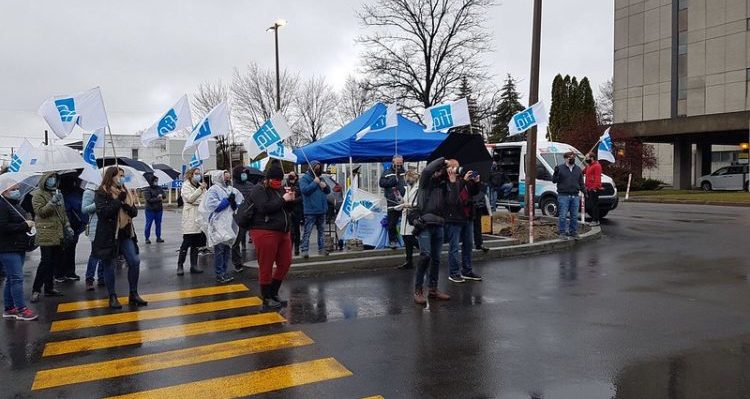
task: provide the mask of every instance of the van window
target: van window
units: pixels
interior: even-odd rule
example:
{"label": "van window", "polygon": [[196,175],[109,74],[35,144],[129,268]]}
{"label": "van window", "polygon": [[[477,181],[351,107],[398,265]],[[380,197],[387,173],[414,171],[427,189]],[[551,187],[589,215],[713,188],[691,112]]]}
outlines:
{"label": "van window", "polygon": [[[564,153],[558,152],[542,152],[541,157],[546,161],[548,165],[552,168],[563,163],[564,163]],[[584,167],[582,160],[580,156],[576,156],[576,165],[582,168]]]}

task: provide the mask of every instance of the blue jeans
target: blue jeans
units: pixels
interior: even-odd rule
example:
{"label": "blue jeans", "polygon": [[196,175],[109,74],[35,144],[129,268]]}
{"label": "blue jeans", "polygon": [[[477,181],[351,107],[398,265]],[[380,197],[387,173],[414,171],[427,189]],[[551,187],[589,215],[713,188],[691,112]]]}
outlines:
{"label": "blue jeans", "polygon": [[146,209],[145,212],[146,219],[145,224],[145,230],[144,234],[146,240],[149,240],[152,225],[155,221],[155,232],[157,239],[161,238],[161,230],[163,210],[154,211]]}
{"label": "blue jeans", "polygon": [[[559,219],[558,224],[559,230],[559,234],[566,234],[573,235],[577,234],[578,221],[580,202],[579,195],[564,195],[558,195],[558,206]],[[569,229],[567,219],[569,212],[571,218]]]}
{"label": "blue jeans", "polygon": [[[137,293],[139,276],[140,259],[136,247],[135,241],[130,238],[120,240],[119,245],[120,253],[124,256],[128,266],[128,270],[127,274],[130,293]],[[116,259],[100,260],[100,265],[102,268],[106,286],[110,295],[116,295],[115,282],[115,263]]]}
{"label": "blue jeans", "polygon": [[[464,273],[472,272],[473,229],[473,220],[460,223],[447,223],[445,226],[445,232],[449,245],[449,266],[450,276],[456,277],[461,275],[460,270]],[[461,243],[461,266],[459,263],[459,259],[458,255],[459,249],[459,240]]]}
{"label": "blue jeans", "polygon": [[420,251],[420,258],[416,268],[415,281],[415,289],[423,289],[425,274],[429,269],[428,286],[431,289],[437,288],[438,282],[440,258],[443,242],[443,234],[444,230],[443,226],[427,226],[418,236]]}
{"label": "blue jeans", "polygon": [[310,237],[314,225],[317,229],[317,243],[319,252],[324,252],[325,248],[324,244],[325,228],[325,217],[324,213],[319,215],[304,215],[304,231],[302,241],[300,245],[300,252],[309,252],[309,245]]}
{"label": "blue jeans", "polygon": [[231,257],[231,246],[223,244],[218,244],[214,246],[214,259],[216,279],[227,278],[227,273],[228,265],[230,261]]}
{"label": "blue jeans", "polygon": [[89,257],[85,274],[85,281],[89,282],[93,282],[95,277],[95,272],[97,277],[100,281],[103,277],[103,270],[101,261],[93,255],[93,251]]}
{"label": "blue jeans", "polygon": [[6,283],[4,291],[4,305],[6,309],[14,308],[21,309],[26,308],[23,295],[23,266],[25,259],[25,252],[6,252],[0,254],[0,265],[4,268],[6,275]]}

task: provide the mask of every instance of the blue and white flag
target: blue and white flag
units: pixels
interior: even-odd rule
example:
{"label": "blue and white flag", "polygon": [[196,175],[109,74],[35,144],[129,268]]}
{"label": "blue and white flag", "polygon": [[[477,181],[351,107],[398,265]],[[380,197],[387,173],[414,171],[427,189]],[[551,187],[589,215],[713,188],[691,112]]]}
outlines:
{"label": "blue and white flag", "polygon": [[261,171],[265,171],[265,169],[270,159],[269,157],[265,157],[261,159],[256,161],[251,162],[248,166],[248,167],[253,168],[255,168]]}
{"label": "blue and white flag", "polygon": [[541,101],[528,108],[515,114],[508,123],[509,135],[514,135],[522,133],[534,126],[541,124],[546,124],[548,120],[546,110],[544,105]]}
{"label": "blue and white flag", "polygon": [[215,137],[224,136],[228,136],[230,132],[230,119],[228,106],[226,101],[222,101],[211,110],[193,129],[186,141],[184,146],[183,153],[189,149],[195,147],[202,141]]}
{"label": "blue and white flag", "polygon": [[351,220],[351,213],[354,200],[353,197],[354,192],[358,189],[358,179],[353,179],[352,183],[350,187],[346,192],[341,206],[338,211],[337,218],[336,216],[335,223],[339,230],[343,230]]}
{"label": "blue and white flag", "polygon": [[599,140],[597,158],[600,160],[606,160],[612,163],[615,163],[615,158],[613,152],[613,145],[612,140],[610,136],[610,128],[607,128]]}
{"label": "blue and white flag", "polygon": [[87,131],[91,131],[108,126],[108,121],[100,89],[98,87],[87,91],[65,96],[56,96],[48,99],[39,107],[38,114],[44,118],[56,136],[62,139],[70,134],[76,124]]}
{"label": "blue and white flag", "polygon": [[353,193],[351,209],[350,214],[351,220],[356,221],[369,216],[373,214],[375,210],[382,208],[382,197],[357,188]]}
{"label": "blue and white flag", "polygon": [[395,127],[398,125],[397,112],[397,108],[395,104],[389,104],[384,112],[379,115],[373,120],[371,124],[366,127],[356,134],[356,141],[358,141],[364,137],[367,133],[384,130],[391,127]]}
{"label": "blue and white flag", "polygon": [[105,136],[105,130],[103,127],[92,132],[86,144],[83,149],[82,154],[84,161],[88,164],[96,168],[98,167],[96,158],[95,149],[97,148],[101,148],[104,146]]}
{"label": "blue and white flag", "polygon": [[252,135],[246,149],[250,158],[254,158],[265,151],[273,151],[277,149],[274,145],[291,136],[292,132],[285,118],[279,112],[265,122],[256,133]]}
{"label": "blue and white flag", "polygon": [[192,129],[192,123],[191,112],[187,94],[180,98],[176,104],[160,117],[160,119],[145,131],[141,134],[141,140],[144,146],[148,146],[153,141],[159,138],[167,136],[183,129]]}
{"label": "blue and white flag", "polygon": [[426,109],[424,119],[426,122],[426,132],[432,132],[445,131],[451,128],[469,125],[471,124],[467,98],[463,98],[455,101],[438,104]]}
{"label": "blue and white flag", "polygon": [[8,169],[11,172],[19,172],[23,170],[24,166],[31,166],[35,165],[37,161],[37,157],[35,155],[35,150],[32,144],[26,138],[20,148],[16,151],[14,153],[11,159]]}
{"label": "blue and white flag", "polygon": [[267,155],[271,158],[287,161],[294,163],[298,162],[297,161],[297,157],[294,153],[290,147],[285,146],[284,142],[281,141],[272,146],[273,149],[267,151]]}
{"label": "blue and white flag", "polygon": [[204,163],[202,162],[210,157],[210,153],[208,141],[201,141],[198,145],[195,153],[189,163],[189,167],[193,168],[199,167]]}

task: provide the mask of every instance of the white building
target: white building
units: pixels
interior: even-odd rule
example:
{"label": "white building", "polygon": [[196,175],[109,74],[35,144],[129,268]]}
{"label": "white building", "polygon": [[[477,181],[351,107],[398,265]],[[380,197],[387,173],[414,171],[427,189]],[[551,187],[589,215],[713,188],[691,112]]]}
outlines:
{"label": "white building", "polygon": [[[126,157],[139,160],[148,164],[160,163],[168,165],[174,169],[180,171],[183,165],[187,165],[192,157],[192,153],[186,153],[183,159],[182,150],[185,144],[185,138],[161,138],[154,141],[147,147],[144,147],[139,136],[135,135],[113,135],[111,140],[108,134],[105,141],[106,146],[105,151],[106,156],[113,156],[113,152],[112,139],[114,142],[114,151],[118,157]],[[209,150],[211,157],[203,162],[206,169],[216,169],[216,140],[209,140]],[[84,133],[83,138],[83,143],[87,142],[90,135],[89,133]],[[103,150],[97,149],[97,157],[101,157]]]}

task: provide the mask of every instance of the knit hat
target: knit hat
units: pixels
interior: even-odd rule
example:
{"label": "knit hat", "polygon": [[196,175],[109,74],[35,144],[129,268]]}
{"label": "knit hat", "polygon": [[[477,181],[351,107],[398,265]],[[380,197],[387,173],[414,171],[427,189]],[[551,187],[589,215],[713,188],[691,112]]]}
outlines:
{"label": "knit hat", "polygon": [[273,159],[270,163],[266,175],[267,179],[279,179],[279,180],[283,179],[284,173],[279,160]]}

